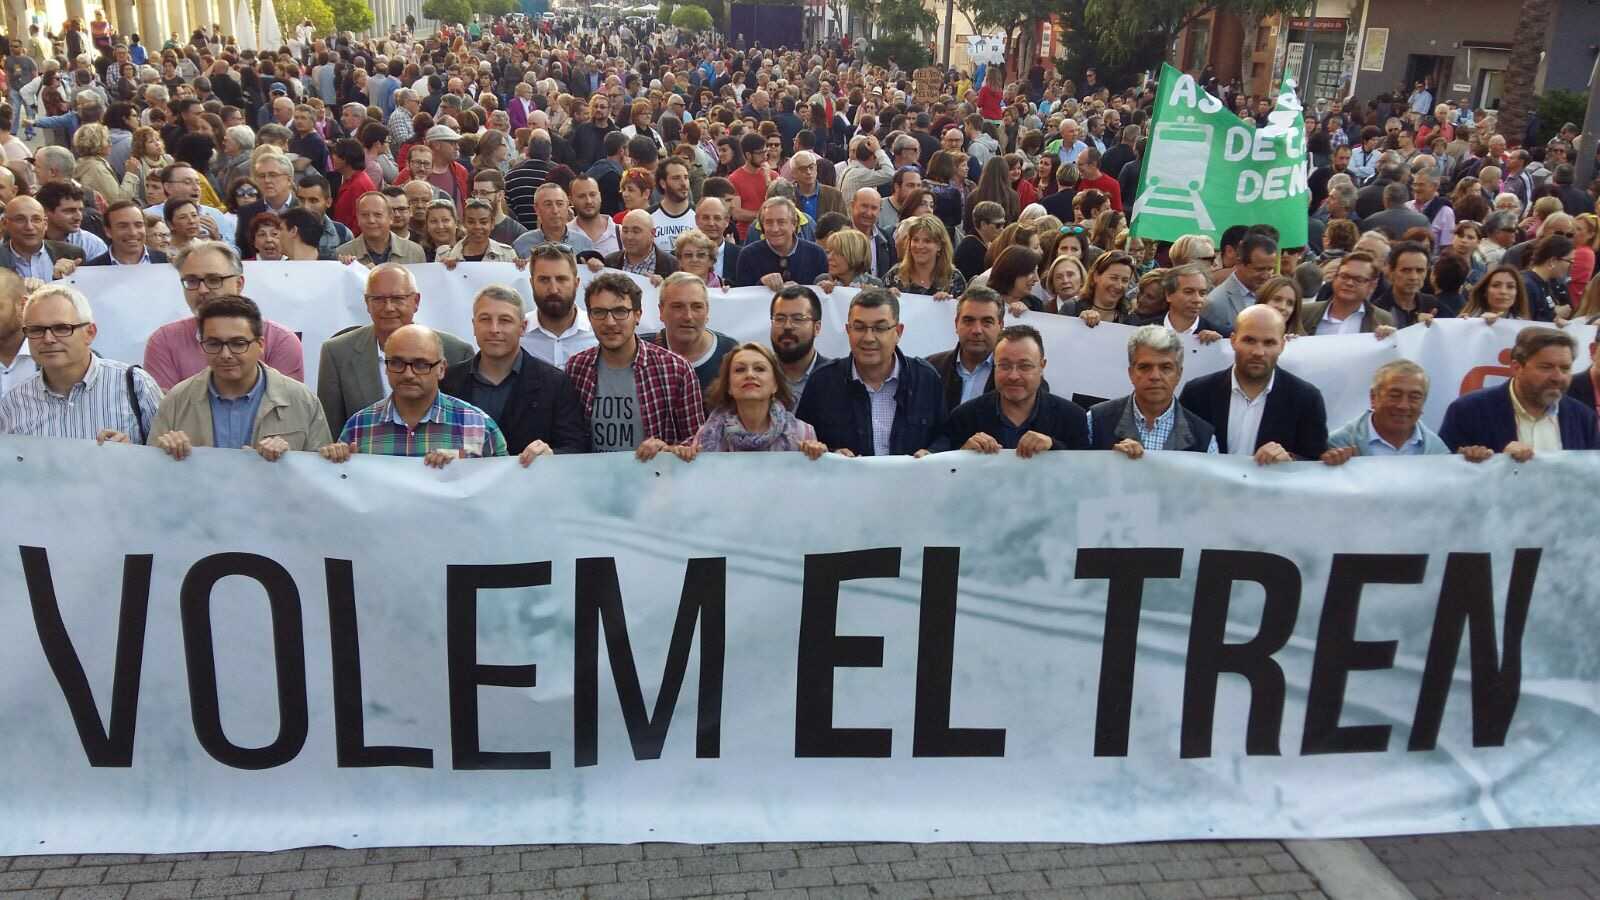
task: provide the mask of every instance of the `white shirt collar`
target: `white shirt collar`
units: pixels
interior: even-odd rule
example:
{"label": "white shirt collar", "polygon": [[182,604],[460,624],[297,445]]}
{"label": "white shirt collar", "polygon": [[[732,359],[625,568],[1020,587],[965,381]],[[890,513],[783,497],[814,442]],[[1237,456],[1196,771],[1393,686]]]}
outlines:
{"label": "white shirt collar", "polygon": [[543,326],[536,315],[534,329],[554,339],[559,340],[593,330],[581,312],[574,317],[574,322],[562,334],[557,334]]}
{"label": "white shirt collar", "polygon": [[1198,315],[1187,329],[1179,329],[1173,324],[1169,314],[1164,316],[1163,325],[1168,328],[1181,334],[1193,334],[1197,333],[1199,325],[1199,319]]}
{"label": "white shirt collar", "polygon": [[[1237,377],[1237,367],[1230,368],[1230,378],[1232,391],[1238,394],[1242,397],[1247,397],[1240,384]],[[1265,389],[1253,400],[1247,402],[1253,402],[1258,401],[1266,397],[1271,391],[1275,383],[1276,372],[1275,368]]]}

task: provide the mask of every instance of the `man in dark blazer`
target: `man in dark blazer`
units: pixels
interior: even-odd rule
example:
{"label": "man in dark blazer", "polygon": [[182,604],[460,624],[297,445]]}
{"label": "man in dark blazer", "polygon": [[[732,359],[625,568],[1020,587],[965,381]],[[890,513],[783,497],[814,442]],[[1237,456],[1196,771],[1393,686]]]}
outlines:
{"label": "man in dark blazer", "polygon": [[90,266],[133,265],[148,263],[164,264],[168,262],[168,256],[162,251],[150,249],[145,245],[146,233],[143,209],[135,202],[130,200],[120,200],[110,205],[104,215],[110,241],[105,252],[84,264]]}
{"label": "man in dark blazer", "polygon": [[1501,451],[1524,463],[1540,451],[1600,449],[1596,412],[1592,403],[1587,405],[1567,393],[1572,381],[1570,370],[1578,346],[1573,338],[1552,327],[1529,327],[1520,332],[1511,353],[1511,377],[1507,384],[1481,389],[1455,399],[1447,409],[1438,434],[1450,449],[1477,463]]}
{"label": "man in dark blazer", "polygon": [[[71,244],[46,239],[47,221],[43,207],[32,196],[17,196],[5,206],[4,229],[6,240],[0,243],[0,267],[12,269],[21,277],[35,277],[45,281],[51,281],[58,277],[63,277],[85,260],[84,250]],[[70,260],[71,266],[60,265]]]}
{"label": "man in dark blazer", "polygon": [[1253,456],[1259,464],[1318,459],[1326,451],[1328,437],[1325,403],[1317,387],[1276,366],[1284,345],[1284,323],[1282,317],[1268,306],[1256,304],[1239,313],[1231,339],[1236,361],[1232,368],[1197,378],[1186,385],[1180,396],[1180,404],[1210,424],[1215,431],[1220,452]]}
{"label": "man in dark blazer", "polygon": [[1046,361],[1039,331],[1028,325],[1014,325],[1003,330],[993,356],[997,366],[1002,368],[998,388],[958,406],[951,414],[946,427],[950,447],[992,454],[1002,449],[1015,449],[1020,458],[1028,458],[1039,452],[1051,450],[1083,450],[1091,448],[1085,410],[1068,399],[1051,394],[1043,379]]}
{"label": "man in dark blazer", "polygon": [[925,360],[939,372],[947,412],[981,395],[996,390],[994,351],[1004,327],[1005,306],[997,293],[987,287],[969,288],[957,304],[955,320],[958,343],[955,348],[929,355]]}
{"label": "man in dark blazer", "polygon": [[440,383],[441,391],[487,411],[500,427],[510,453],[521,454],[524,465],[546,453],[586,453],[590,448],[588,429],[581,402],[565,371],[530,355],[519,343],[528,322],[522,298],[514,291],[495,284],[480,291],[473,305],[473,329],[480,351],[464,364],[448,368]]}

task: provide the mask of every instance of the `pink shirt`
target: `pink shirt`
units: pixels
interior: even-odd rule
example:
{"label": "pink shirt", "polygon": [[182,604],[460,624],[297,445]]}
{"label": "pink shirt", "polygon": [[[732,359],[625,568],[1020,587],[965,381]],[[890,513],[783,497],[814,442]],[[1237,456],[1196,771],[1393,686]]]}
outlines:
{"label": "pink shirt", "polygon": [[[191,317],[162,325],[150,336],[145,350],[143,366],[165,392],[179,382],[206,369],[208,365],[207,358],[199,343],[196,317]],[[292,332],[275,322],[265,321],[263,363],[297,381],[304,381],[303,351],[300,339]]]}

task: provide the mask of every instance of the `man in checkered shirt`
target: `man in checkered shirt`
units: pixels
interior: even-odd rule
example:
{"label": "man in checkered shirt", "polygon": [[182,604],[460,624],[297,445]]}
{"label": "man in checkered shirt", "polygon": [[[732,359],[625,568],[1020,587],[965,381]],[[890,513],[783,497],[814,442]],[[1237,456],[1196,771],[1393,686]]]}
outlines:
{"label": "man in checkered shirt", "polygon": [[356,412],[344,426],[338,441],[320,448],[322,457],[340,464],[356,453],[422,457],[426,465],[440,469],[454,459],[507,455],[506,443],[498,425],[480,408],[440,392],[439,383],[446,370],[443,345],[437,333],[423,326],[407,325],[395,331],[384,345],[383,363],[391,391],[388,396]]}
{"label": "man in checkered shirt", "polygon": [[642,308],[641,290],[627,275],[606,272],[594,278],[586,288],[585,305],[598,345],[575,354],[567,361],[566,370],[578,393],[590,426],[594,452],[634,451],[640,460],[648,460],[664,449],[675,452],[691,443],[705,417],[702,388],[693,368],[684,358],[664,347],[639,340],[636,334]]}

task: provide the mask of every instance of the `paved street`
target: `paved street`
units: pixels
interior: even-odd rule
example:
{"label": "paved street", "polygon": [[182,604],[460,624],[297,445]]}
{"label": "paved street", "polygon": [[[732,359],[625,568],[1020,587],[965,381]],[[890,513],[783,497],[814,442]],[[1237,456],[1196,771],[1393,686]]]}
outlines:
{"label": "paved street", "polygon": [[[1091,845],[970,843],[633,845],[381,848],[352,850],[321,848],[265,853],[0,857],[0,895],[10,900],[159,900],[216,897],[282,900],[423,900],[461,896],[502,900],[888,900],[996,896],[1042,900],[1214,900],[1225,897],[1258,900],[1373,900],[1378,892],[1340,874],[1312,874],[1295,854],[1305,846],[1271,841]],[[1382,864],[1377,873],[1404,883],[1385,897],[1558,900],[1600,900],[1600,828],[1567,828],[1372,839],[1348,843]]]}

